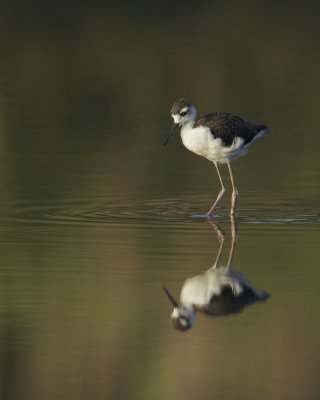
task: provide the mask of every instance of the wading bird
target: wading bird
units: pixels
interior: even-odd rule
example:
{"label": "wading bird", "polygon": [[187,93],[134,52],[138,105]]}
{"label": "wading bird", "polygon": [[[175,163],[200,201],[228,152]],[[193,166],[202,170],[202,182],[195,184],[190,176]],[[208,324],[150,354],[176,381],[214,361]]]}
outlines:
{"label": "wading bird", "polygon": [[169,136],[163,145],[166,145],[173,134],[180,128],[182,141],[185,147],[189,150],[212,161],[215,165],[221,185],[221,189],[214,203],[206,215],[207,217],[211,216],[226,192],[225,186],[219,168],[219,164],[227,164],[230,176],[232,187],[231,207],[230,214],[234,216],[237,204],[238,193],[233,172],[231,166],[231,161],[246,154],[249,146],[257,139],[270,133],[272,130],[265,125],[259,125],[229,113],[211,113],[197,119],[197,110],[192,103],[182,98],[175,101],[171,109],[171,113],[174,123]]}

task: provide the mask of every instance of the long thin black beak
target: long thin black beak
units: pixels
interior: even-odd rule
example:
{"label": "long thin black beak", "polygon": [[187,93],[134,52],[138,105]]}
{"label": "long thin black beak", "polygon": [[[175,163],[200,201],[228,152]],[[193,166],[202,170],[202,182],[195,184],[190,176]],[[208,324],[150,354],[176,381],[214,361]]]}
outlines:
{"label": "long thin black beak", "polygon": [[174,123],[171,130],[169,135],[165,142],[164,141],[164,146],[166,146],[166,145],[169,141],[171,137],[178,129],[179,128],[179,124],[178,123]]}
{"label": "long thin black beak", "polygon": [[178,303],[176,301],[172,296],[168,290],[164,285],[163,288],[170,301],[173,306],[174,307],[178,307]]}

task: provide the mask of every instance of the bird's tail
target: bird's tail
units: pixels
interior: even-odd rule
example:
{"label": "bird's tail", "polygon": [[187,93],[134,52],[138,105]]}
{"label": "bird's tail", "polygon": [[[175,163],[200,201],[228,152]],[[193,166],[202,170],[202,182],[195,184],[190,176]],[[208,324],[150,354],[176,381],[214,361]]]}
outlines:
{"label": "bird's tail", "polygon": [[257,289],[255,289],[255,294],[258,298],[259,300],[264,301],[271,297],[272,296],[268,293],[264,291]]}
{"label": "bird's tail", "polygon": [[260,125],[256,128],[258,128],[258,133],[259,137],[262,137],[267,135],[271,133],[272,129],[265,125]]}

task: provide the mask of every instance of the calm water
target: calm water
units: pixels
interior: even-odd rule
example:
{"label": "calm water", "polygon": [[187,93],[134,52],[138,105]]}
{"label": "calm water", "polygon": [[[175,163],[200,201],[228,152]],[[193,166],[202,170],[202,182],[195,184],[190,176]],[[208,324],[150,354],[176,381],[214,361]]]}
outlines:
{"label": "calm water", "polygon": [[[319,261],[320,129],[319,40],[318,9],[311,5],[300,10],[295,5],[270,1],[268,7],[253,1],[245,5],[230,1],[227,5],[202,2],[195,12],[186,2],[184,10],[163,2],[156,11],[143,3],[118,9],[97,4],[60,9],[34,2],[34,8],[18,7],[11,3],[1,5],[0,119],[0,398],[5,400],[108,399],[318,399],[320,362]],[[186,151],[177,136],[164,150],[162,145],[171,127],[169,112],[172,102],[183,95],[192,99],[201,113],[228,110],[273,127],[273,134],[255,143],[246,157],[233,163],[240,192],[237,222],[238,236],[232,267],[243,273],[252,285],[271,294],[269,301],[246,308],[241,314],[216,319],[198,315],[194,328],[184,334],[173,329],[170,320],[171,309],[161,287],[165,284],[177,298],[185,280],[212,267],[219,250],[218,234],[207,221],[189,216],[208,211],[220,187],[213,164]],[[231,226],[228,215],[229,199],[228,195],[215,217],[226,238],[222,260],[226,263],[231,245]]]}

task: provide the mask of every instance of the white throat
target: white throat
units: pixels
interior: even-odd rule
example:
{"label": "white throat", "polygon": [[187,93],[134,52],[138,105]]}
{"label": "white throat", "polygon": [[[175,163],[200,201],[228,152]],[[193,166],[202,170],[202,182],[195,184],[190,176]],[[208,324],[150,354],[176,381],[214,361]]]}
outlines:
{"label": "white throat", "polygon": [[192,121],[194,121],[197,117],[197,111],[195,107],[191,104],[190,107],[190,115],[189,122]]}

